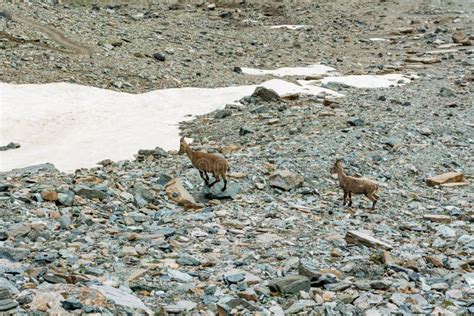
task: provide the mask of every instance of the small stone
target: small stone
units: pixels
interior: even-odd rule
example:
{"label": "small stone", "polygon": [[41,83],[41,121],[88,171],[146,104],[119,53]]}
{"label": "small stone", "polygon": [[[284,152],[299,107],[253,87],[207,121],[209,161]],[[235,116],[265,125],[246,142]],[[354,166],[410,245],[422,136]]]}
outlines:
{"label": "small stone", "polygon": [[446,238],[452,238],[456,237],[456,233],[455,230],[454,230],[448,226],[444,225],[441,225],[436,228],[437,233],[443,237]]}
{"label": "small stone", "polygon": [[226,190],[222,192],[222,190],[224,186],[224,182],[221,180],[220,182],[216,184],[211,187],[205,186],[203,190],[204,195],[209,199],[231,199],[238,195],[241,191],[240,185],[238,183],[233,181],[229,181],[227,184]]}
{"label": "small stone", "polygon": [[74,310],[81,309],[83,305],[82,304],[82,303],[77,300],[72,300],[71,299],[67,300],[61,301],[61,304],[64,309],[69,311]]}
{"label": "small stone", "polygon": [[309,291],[310,287],[310,281],[307,277],[299,275],[291,275],[285,277],[274,279],[269,282],[268,286],[271,291],[276,293],[287,294],[296,294],[302,291]]}
{"label": "small stone", "polygon": [[201,265],[201,261],[198,259],[190,255],[184,254],[182,255],[180,255],[176,261],[176,263],[177,263],[184,266],[197,266]]}
{"label": "small stone", "polygon": [[232,111],[227,109],[223,109],[216,112],[214,116],[215,119],[222,119],[228,117],[232,115]]}
{"label": "small stone", "polygon": [[0,146],[0,151],[6,151],[8,150],[20,148],[21,146],[20,144],[12,142],[8,143],[8,144],[4,146]]}
{"label": "small stone", "polygon": [[53,202],[58,200],[58,194],[56,191],[52,190],[43,190],[41,193],[41,198],[42,196],[43,200]]}
{"label": "small stone", "polygon": [[188,274],[177,270],[171,269],[168,268],[168,275],[173,279],[179,282],[192,282],[193,278],[193,277]]}
{"label": "small stone", "polygon": [[255,132],[250,128],[246,126],[241,126],[239,130],[239,135],[242,136],[253,133]]}
{"label": "small stone", "polygon": [[349,118],[351,119],[347,120],[348,125],[351,126],[359,127],[364,125],[364,121],[362,119],[358,118]]}
{"label": "small stone", "polygon": [[392,284],[392,282],[385,280],[375,280],[377,281],[372,281],[370,284],[371,288],[378,290],[386,290],[390,288]]}
{"label": "small stone", "polygon": [[58,193],[57,199],[60,204],[62,205],[69,206],[73,205],[75,195],[74,192],[70,191],[65,192],[67,193]]}
{"label": "small stone", "polygon": [[232,274],[224,276],[224,279],[227,283],[232,284],[236,284],[245,280],[245,275],[240,273],[236,273],[238,274]]}
{"label": "small stone", "polygon": [[166,59],[165,55],[162,54],[158,52],[153,54],[154,59],[158,60],[159,61],[164,62]]}
{"label": "small stone", "polygon": [[257,100],[264,101],[264,102],[273,101],[280,101],[281,99],[279,95],[274,90],[263,87],[257,87],[251,96]]}
{"label": "small stone", "polygon": [[453,42],[456,43],[463,44],[461,45],[467,46],[471,45],[471,41],[469,36],[461,32],[457,32],[452,35]]}
{"label": "small stone", "polygon": [[78,186],[75,190],[77,195],[90,199],[97,199],[102,200],[106,198],[107,194],[101,189],[92,188],[85,186],[80,185],[82,186]]}

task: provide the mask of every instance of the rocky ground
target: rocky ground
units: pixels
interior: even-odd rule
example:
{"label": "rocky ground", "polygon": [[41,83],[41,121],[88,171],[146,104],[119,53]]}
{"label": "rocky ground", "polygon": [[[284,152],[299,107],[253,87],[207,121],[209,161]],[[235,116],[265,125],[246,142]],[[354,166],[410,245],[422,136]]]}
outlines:
{"label": "rocky ground", "polygon": [[[0,174],[0,312],[15,314],[162,314],[281,315],[285,314],[344,315],[378,315],[401,314],[468,315],[474,313],[474,192],[472,183],[474,171],[473,48],[473,8],[461,1],[443,7],[427,1],[421,4],[357,1],[349,5],[338,1],[298,5],[273,4],[230,7],[152,5],[145,8],[103,5],[4,5],[12,20],[3,21],[0,81],[26,83],[67,81],[130,92],[143,92],[163,87],[194,86],[208,87],[261,82],[268,77],[246,76],[233,71],[235,66],[269,67],[306,65],[321,61],[346,74],[379,74],[392,72],[418,75],[411,84],[384,89],[361,90],[342,85],[330,85],[347,96],[336,100],[323,96],[295,96],[283,99],[250,96],[233,105],[182,124],[183,135],[194,138],[193,148],[223,153],[231,165],[231,179],[227,193],[206,189],[187,157],[156,149],[141,150],[134,161],[102,161],[97,168],[77,170],[74,174],[64,174],[49,164]],[[342,191],[328,172],[336,158],[342,158],[347,174],[370,177],[380,184],[380,199],[374,212],[366,198],[355,195],[353,208],[342,206]],[[453,170],[464,174],[467,186],[428,186],[427,178]],[[264,25],[307,24],[308,28],[292,31],[267,29]],[[387,38],[388,42],[370,41],[375,37]]]}

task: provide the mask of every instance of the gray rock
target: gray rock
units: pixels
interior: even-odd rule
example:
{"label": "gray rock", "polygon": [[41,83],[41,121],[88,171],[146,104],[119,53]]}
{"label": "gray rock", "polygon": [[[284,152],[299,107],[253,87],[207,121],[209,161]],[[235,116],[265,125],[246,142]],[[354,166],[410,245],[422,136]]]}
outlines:
{"label": "gray rock", "polygon": [[304,180],[303,176],[293,172],[286,170],[276,170],[270,177],[270,185],[273,187],[279,188],[286,191],[297,188],[302,187]]}
{"label": "gray rock", "polygon": [[370,287],[377,290],[386,290],[390,288],[392,284],[392,282],[385,280],[376,280],[371,282],[370,283]]}
{"label": "gray rock", "polygon": [[453,229],[448,226],[444,225],[441,225],[437,227],[436,230],[438,234],[445,238],[452,238],[456,237],[456,233],[454,229]]}
{"label": "gray rock", "polygon": [[270,281],[268,285],[269,289],[273,292],[284,294],[296,294],[302,291],[309,291],[310,287],[310,281],[307,277],[299,275],[290,275],[288,276],[274,279]]}
{"label": "gray rock", "polygon": [[223,109],[216,112],[214,116],[215,119],[222,119],[228,117],[232,115],[232,111],[227,109]]}
{"label": "gray rock", "polygon": [[193,278],[193,277],[186,273],[176,270],[172,269],[168,269],[168,275],[174,280],[180,282],[192,282]]}
{"label": "gray rock", "polygon": [[[141,162],[151,156],[152,157],[157,160],[167,156],[167,152],[163,149],[159,147],[154,148],[156,149],[140,149],[138,152],[136,159]],[[167,182],[163,183],[164,184]]]}
{"label": "gray rock", "polygon": [[145,207],[148,203],[152,203],[156,200],[152,191],[147,189],[143,184],[139,183],[134,186],[133,191],[134,202],[137,207],[141,208]]}
{"label": "gray rock", "polygon": [[364,125],[364,121],[362,119],[358,118],[351,118],[347,120],[348,125],[351,126],[359,127]]}
{"label": "gray rock", "polygon": [[153,54],[153,58],[159,61],[164,62],[166,59],[165,55],[162,54],[158,52]]}
{"label": "gray rock", "polygon": [[201,261],[195,257],[185,254],[181,254],[176,261],[178,264],[186,266],[197,266],[201,265]]}
{"label": "gray rock", "polygon": [[58,202],[63,205],[67,206],[71,206],[73,204],[75,195],[73,191],[67,191],[64,193],[58,193]]}
{"label": "gray rock", "polygon": [[264,102],[275,101],[280,101],[281,99],[279,95],[274,90],[265,88],[266,87],[257,87],[251,96],[257,100],[264,101]]}
{"label": "gray rock", "polygon": [[17,143],[10,142],[10,143],[5,146],[0,146],[0,151],[5,151],[13,149],[16,149],[21,147],[21,145]]}
{"label": "gray rock", "polygon": [[93,285],[92,288],[96,289],[100,292],[109,300],[113,301],[116,305],[123,306],[137,310],[144,311],[149,315],[153,315],[153,312],[137,297],[121,289],[114,288],[108,285],[101,286]]}
{"label": "gray rock", "polygon": [[225,281],[229,284],[236,284],[245,280],[245,275],[241,273],[236,273],[232,274],[226,275],[224,277],[224,281]]}
{"label": "gray rock", "polygon": [[96,188],[92,188],[82,185],[78,185],[75,189],[76,194],[80,196],[85,197],[89,199],[97,199],[102,200],[106,198],[108,193],[104,192],[107,189],[102,187]]}
{"label": "gray rock", "polygon": [[250,128],[246,126],[241,126],[239,130],[239,135],[242,136],[253,133],[255,132]]}
{"label": "gray rock", "polygon": [[0,259],[4,258],[5,259],[12,261],[21,261],[27,258],[30,254],[30,250],[28,249],[16,247],[15,248],[3,246],[0,246]]}
{"label": "gray rock", "polygon": [[240,193],[241,189],[238,183],[237,183],[233,181],[229,181],[227,184],[226,190],[222,191],[224,184],[222,180],[218,183],[209,188],[209,187],[205,186],[203,190],[203,193],[206,198],[211,199],[231,199]]}
{"label": "gray rock", "polygon": [[5,300],[0,300],[0,312],[8,311],[17,307],[20,304],[16,301],[11,299],[3,299]]}
{"label": "gray rock", "polygon": [[298,269],[300,275],[305,276],[311,279],[319,279],[319,278],[322,274],[320,273],[318,268],[311,262],[307,260],[301,259],[299,263]]}

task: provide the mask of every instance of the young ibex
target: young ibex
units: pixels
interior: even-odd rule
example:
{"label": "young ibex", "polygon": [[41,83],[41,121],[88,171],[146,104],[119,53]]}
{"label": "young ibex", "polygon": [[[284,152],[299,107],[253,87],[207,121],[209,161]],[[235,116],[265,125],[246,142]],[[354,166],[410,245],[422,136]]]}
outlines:
{"label": "young ibex", "polygon": [[346,200],[348,196],[348,206],[352,206],[352,193],[357,194],[363,194],[373,202],[372,206],[372,210],[374,210],[378,197],[375,192],[378,190],[379,186],[375,183],[369,179],[352,177],[345,174],[343,168],[341,160],[337,159],[334,165],[330,170],[331,174],[337,173],[340,186],[344,190],[343,205],[346,205]]}
{"label": "young ibex", "polygon": [[[180,148],[178,154],[187,154],[187,155],[191,161],[193,166],[198,169],[201,177],[205,181],[206,186],[211,187],[215,184],[220,181],[220,177],[222,177],[224,182],[224,188],[223,186],[222,191],[226,190],[227,183],[226,172],[230,170],[228,162],[223,158],[213,154],[204,152],[194,151],[190,147],[185,140],[183,136],[180,140]],[[209,177],[208,172],[212,173],[216,181],[209,183]]]}

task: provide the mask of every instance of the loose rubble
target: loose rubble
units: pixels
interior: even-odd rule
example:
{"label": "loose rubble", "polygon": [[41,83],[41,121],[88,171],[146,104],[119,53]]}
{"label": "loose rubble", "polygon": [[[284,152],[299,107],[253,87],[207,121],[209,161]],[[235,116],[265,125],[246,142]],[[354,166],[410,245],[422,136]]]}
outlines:
{"label": "loose rubble", "polygon": [[[7,13],[0,14],[1,30],[0,49],[2,82],[32,83],[66,81],[130,92],[150,91],[161,87],[196,86],[214,87],[261,82],[262,78],[242,73],[243,66],[264,69],[315,63],[315,59],[348,74],[418,74],[411,84],[377,89],[359,89],[333,82],[327,83],[346,97],[295,95],[280,98],[262,87],[235,104],[180,124],[182,134],[193,138],[193,148],[223,154],[232,167],[226,192],[204,187],[198,171],[190,165],[188,158],[153,146],[138,151],[134,160],[101,160],[95,167],[64,174],[49,163],[0,173],[0,313],[23,314],[164,314],[359,315],[417,314],[462,315],[474,314],[474,215],[473,164],[474,128],[472,100],[472,7],[422,2],[414,6],[383,1],[374,6],[355,1],[341,6],[316,2],[305,5],[279,4],[224,6],[208,2],[197,5],[150,5],[148,9],[108,4],[88,5],[33,3],[29,6],[6,4]],[[342,193],[329,171],[335,158],[342,158],[350,175],[366,175],[378,182],[380,199],[376,211],[368,211],[369,200],[357,199],[352,207],[341,206]],[[90,55],[74,52],[74,42],[58,42],[15,16],[35,18],[94,48]],[[305,25],[300,28],[269,28],[276,25]],[[322,80],[292,76],[289,80]]]}

